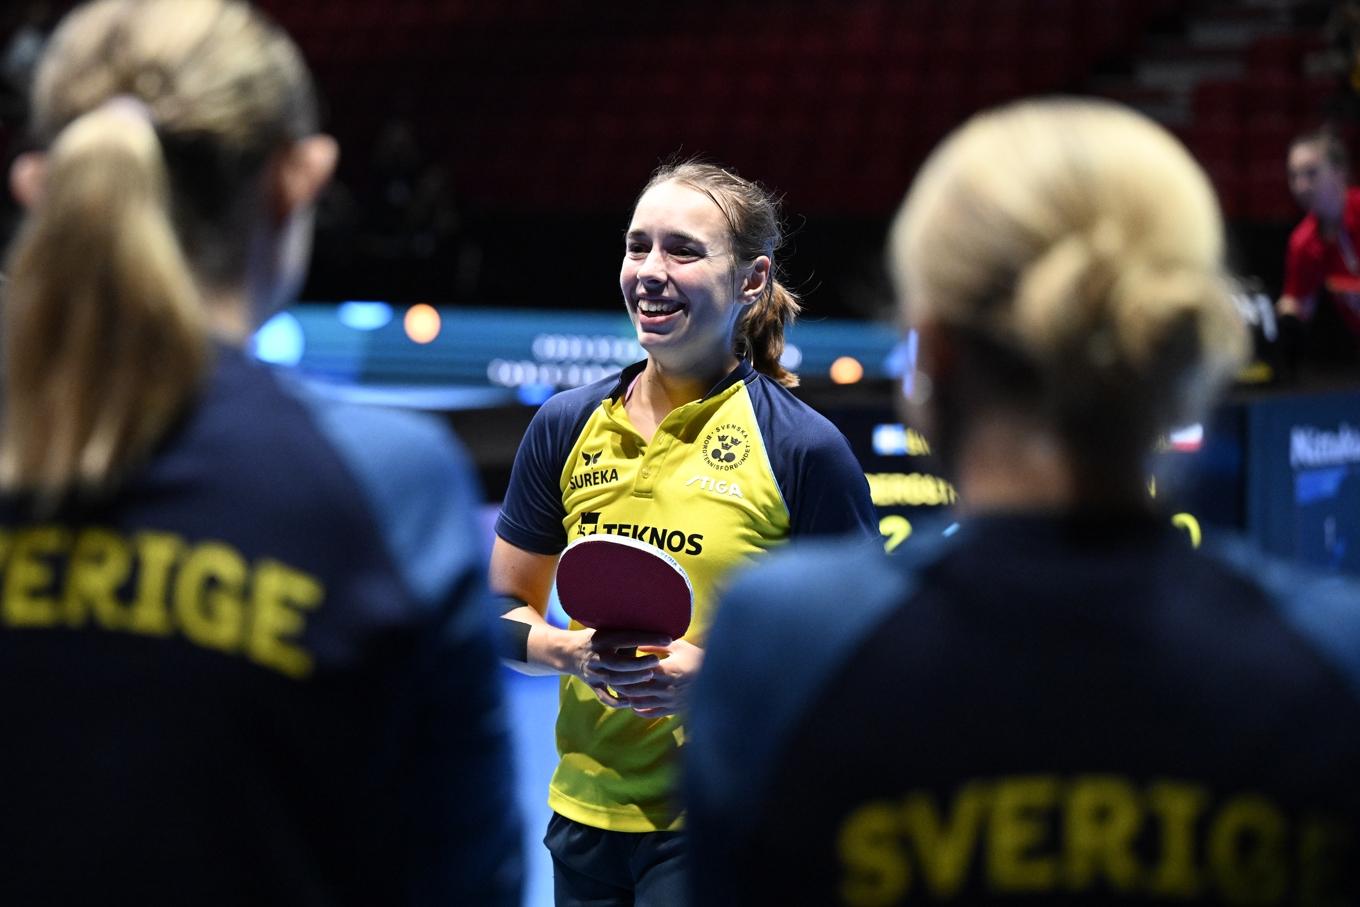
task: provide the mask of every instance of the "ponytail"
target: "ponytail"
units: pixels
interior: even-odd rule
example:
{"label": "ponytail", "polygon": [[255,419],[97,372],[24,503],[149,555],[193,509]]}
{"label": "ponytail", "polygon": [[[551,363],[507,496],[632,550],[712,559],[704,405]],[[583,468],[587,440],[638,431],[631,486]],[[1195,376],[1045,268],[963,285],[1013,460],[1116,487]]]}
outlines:
{"label": "ponytail", "polygon": [[9,280],[0,314],[4,410],[0,411],[0,490],[32,494],[48,507],[74,492],[107,491],[152,450],[194,394],[208,364],[206,329],[198,291],[169,219],[167,174],[161,148],[148,114],[129,110],[133,102],[114,100],[74,120],[51,145],[42,199],[28,216],[7,260]]}
{"label": "ponytail", "polygon": [[780,361],[785,345],[784,331],[792,325],[802,308],[796,296],[778,281],[772,278],[769,291],[757,301],[743,319],[738,329],[737,344],[738,355],[750,355],[755,370],[772,378],[785,387],[796,387],[799,382],[798,376],[784,367]]}

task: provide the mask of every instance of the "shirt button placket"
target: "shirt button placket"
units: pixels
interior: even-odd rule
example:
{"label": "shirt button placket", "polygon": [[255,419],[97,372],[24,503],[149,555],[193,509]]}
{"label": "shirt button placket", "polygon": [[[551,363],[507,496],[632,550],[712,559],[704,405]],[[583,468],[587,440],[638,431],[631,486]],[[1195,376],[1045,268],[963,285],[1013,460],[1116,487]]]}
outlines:
{"label": "shirt button placket", "polygon": [[670,439],[658,431],[648,446],[637,474],[633,488],[633,496],[649,498],[653,496],[653,490],[657,479],[661,471],[660,466],[669,449]]}

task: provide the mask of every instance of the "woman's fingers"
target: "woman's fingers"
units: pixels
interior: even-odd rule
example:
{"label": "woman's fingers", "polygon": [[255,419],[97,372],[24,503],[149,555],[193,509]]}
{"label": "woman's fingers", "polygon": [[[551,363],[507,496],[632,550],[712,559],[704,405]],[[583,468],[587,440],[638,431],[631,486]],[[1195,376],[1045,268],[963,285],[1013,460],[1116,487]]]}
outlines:
{"label": "woman's fingers", "polygon": [[598,700],[608,707],[615,708],[626,708],[628,704],[611,693],[607,686],[590,683],[588,685]]}
{"label": "woman's fingers", "polygon": [[602,668],[596,668],[588,671],[588,682],[593,683],[600,682],[616,687],[632,686],[649,682],[654,677],[651,671],[632,672],[626,671],[614,671]]}
{"label": "woman's fingers", "polygon": [[620,630],[594,631],[589,641],[589,651],[583,662],[581,675],[599,701],[612,708],[630,708],[643,717],[658,717],[675,714],[679,706],[677,680],[667,677],[662,662],[662,656],[670,657],[675,641],[660,635]]}
{"label": "woman's fingers", "polygon": [[661,708],[671,710],[678,707],[680,698],[677,689],[669,683],[664,675],[658,674],[647,681],[630,686],[625,690],[619,690],[620,698],[624,700],[627,706],[636,710]]}
{"label": "woman's fingers", "polygon": [[677,714],[680,709],[680,703],[674,696],[649,694],[643,695],[637,695],[621,690],[618,697],[621,704],[617,707],[627,707],[641,717],[648,718],[661,717]]}
{"label": "woman's fingers", "polygon": [[666,647],[673,641],[669,638],[658,634],[623,630],[597,630],[592,637],[591,643],[594,648],[601,650],[610,650],[633,649],[639,647]]}
{"label": "woman's fingers", "polygon": [[635,655],[628,651],[601,650],[595,649],[592,655],[591,662],[604,669],[626,673],[631,672],[652,671],[660,661],[656,655]]}
{"label": "woman's fingers", "polygon": [[582,676],[588,683],[604,683],[614,687],[633,685],[652,680],[659,662],[655,656],[636,657],[615,653],[592,651],[587,657],[583,666]]}

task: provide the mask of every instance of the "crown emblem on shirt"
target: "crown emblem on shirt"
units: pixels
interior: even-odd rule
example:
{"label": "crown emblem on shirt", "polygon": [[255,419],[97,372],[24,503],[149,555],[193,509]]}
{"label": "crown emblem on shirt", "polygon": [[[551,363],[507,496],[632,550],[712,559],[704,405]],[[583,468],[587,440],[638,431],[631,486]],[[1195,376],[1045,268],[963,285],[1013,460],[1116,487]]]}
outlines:
{"label": "crown emblem on shirt", "polygon": [[748,434],[744,428],[733,423],[727,423],[717,427],[707,435],[703,443],[704,457],[709,465],[723,471],[733,470],[742,465],[749,455],[750,444]]}

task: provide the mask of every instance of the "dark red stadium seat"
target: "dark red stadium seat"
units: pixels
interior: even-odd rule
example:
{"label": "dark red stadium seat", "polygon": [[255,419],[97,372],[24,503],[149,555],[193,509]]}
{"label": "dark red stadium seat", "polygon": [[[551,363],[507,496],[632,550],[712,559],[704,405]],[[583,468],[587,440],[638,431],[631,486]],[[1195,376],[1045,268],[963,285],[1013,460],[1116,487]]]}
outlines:
{"label": "dark red stadium seat", "polygon": [[1300,130],[1300,124],[1295,118],[1281,114],[1264,114],[1249,118],[1244,126],[1248,160],[1254,164],[1267,162],[1276,167],[1278,173],[1284,173],[1284,164],[1290,142]]}
{"label": "dark red stadium seat", "polygon": [[1251,73],[1282,73],[1294,75],[1299,74],[1299,65],[1305,44],[1293,34],[1263,36],[1250,45],[1248,53],[1248,66]]}
{"label": "dark red stadium seat", "polygon": [[1235,163],[1250,160],[1247,129],[1239,122],[1231,120],[1207,120],[1185,129],[1182,138],[1193,155],[1204,162],[1218,162],[1229,161]]}
{"label": "dark red stadium seat", "polygon": [[1273,161],[1260,160],[1252,164],[1247,175],[1243,216],[1255,221],[1270,222],[1286,222],[1298,217],[1298,212],[1289,191],[1284,169],[1283,158]]}
{"label": "dark red stadium seat", "polygon": [[1220,200],[1220,205],[1225,216],[1230,218],[1241,217],[1245,212],[1246,176],[1242,167],[1234,161],[1201,161]]}
{"label": "dark red stadium seat", "polygon": [[1243,88],[1249,101],[1248,109],[1250,117],[1254,120],[1262,118],[1291,118],[1296,117],[1300,78],[1292,73],[1281,70],[1251,71]]}
{"label": "dark red stadium seat", "polygon": [[[391,110],[393,96],[414,118],[433,155],[447,155],[456,175],[488,173],[458,187],[476,201],[494,203],[508,194],[526,202],[573,199],[597,204],[601,185],[637,178],[636,169],[675,149],[733,155],[788,176],[783,189],[826,202],[890,211],[929,145],[978,108],[1024,94],[1082,89],[1093,66],[1134,45],[1156,15],[1183,8],[1183,0],[800,0],[774,13],[768,2],[699,0],[693,14],[660,16],[621,4],[580,4],[546,0],[296,0],[261,0],[292,28],[316,68],[332,109],[344,110],[345,127],[362,148]],[[1230,97],[1231,89],[1205,88],[1196,95],[1196,113],[1221,121],[1248,114],[1256,102]],[[1192,138],[1219,173],[1231,173],[1233,137]],[[1305,89],[1278,80],[1261,94],[1284,106],[1298,105]],[[535,171],[516,184],[516,169]],[[552,165],[535,162],[548,149]],[[1256,140],[1277,142],[1268,130]]]}
{"label": "dark red stadium seat", "polygon": [[1223,80],[1205,80],[1196,85],[1193,92],[1192,111],[1195,122],[1200,123],[1228,121],[1234,123],[1242,117],[1248,106],[1245,82],[1239,79],[1225,79]]}

